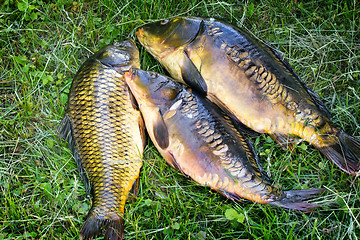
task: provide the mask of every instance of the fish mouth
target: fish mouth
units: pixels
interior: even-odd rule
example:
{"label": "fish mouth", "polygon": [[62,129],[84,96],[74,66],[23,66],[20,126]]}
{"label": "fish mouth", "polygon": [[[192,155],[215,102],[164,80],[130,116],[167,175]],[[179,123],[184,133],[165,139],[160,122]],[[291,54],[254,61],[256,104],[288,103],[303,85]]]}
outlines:
{"label": "fish mouth", "polygon": [[130,90],[130,91],[135,98],[139,106],[147,105],[148,103],[147,98],[148,100],[148,93],[144,86],[141,85],[141,83],[139,83],[138,74],[137,70],[132,68],[127,72],[125,73],[124,77],[125,83],[128,87]]}
{"label": "fish mouth", "polygon": [[143,39],[145,36],[143,28],[139,28],[137,32],[136,33],[136,34],[139,39]]}
{"label": "fish mouth", "polygon": [[124,81],[125,83],[128,87],[135,98],[136,99],[141,95],[139,89],[137,89],[135,79],[137,74],[135,69],[132,68],[124,74]]}
{"label": "fish mouth", "polygon": [[137,73],[135,69],[131,68],[130,69],[130,70],[125,73],[124,78],[126,83],[128,84],[130,82],[134,81],[135,78]]}

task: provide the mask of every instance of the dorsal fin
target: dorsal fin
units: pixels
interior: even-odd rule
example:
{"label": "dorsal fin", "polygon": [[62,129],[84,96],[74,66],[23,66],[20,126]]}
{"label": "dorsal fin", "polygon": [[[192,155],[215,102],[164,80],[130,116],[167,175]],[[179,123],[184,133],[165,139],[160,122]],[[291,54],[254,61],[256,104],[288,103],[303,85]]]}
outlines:
{"label": "dorsal fin", "polygon": [[[259,134],[245,125],[236,118],[226,106],[215,96],[209,93],[209,97],[213,103],[212,106],[214,108],[224,116],[223,120],[234,127],[234,131],[237,131],[241,140],[246,146],[243,147],[246,151],[250,159],[249,160],[252,164],[252,166],[256,172],[260,173],[265,181],[270,182],[270,178],[264,170],[256,152],[253,144],[247,136],[258,136]],[[205,101],[209,103],[211,101]]]}
{"label": "dorsal fin", "polygon": [[280,62],[284,64],[284,65],[290,73],[294,75],[303,88],[304,88],[318,108],[326,115],[326,117],[330,118],[332,117],[330,112],[327,109],[321,98],[320,98],[318,94],[317,94],[308,87],[295,72],[289,63],[289,62],[286,61],[280,52],[273,47],[269,42],[265,42],[265,44],[271,51],[274,55]]}
{"label": "dorsal fin", "polygon": [[68,142],[68,146],[72,153],[75,160],[77,164],[79,174],[85,186],[86,192],[86,194],[90,195],[91,188],[89,180],[87,175],[82,165],[81,159],[76,146],[75,138],[74,138],[72,126],[70,118],[68,114],[66,114],[62,120],[58,128],[58,131],[59,137],[63,139]]}
{"label": "dorsal fin", "polygon": [[271,181],[270,177],[268,175],[262,166],[262,165],[258,156],[255,151],[255,148],[253,143],[247,138],[245,138],[245,140],[250,149],[250,151],[249,151],[252,156],[253,159],[255,159],[256,165],[257,166],[252,166],[259,172],[261,176],[265,182],[270,183]]}

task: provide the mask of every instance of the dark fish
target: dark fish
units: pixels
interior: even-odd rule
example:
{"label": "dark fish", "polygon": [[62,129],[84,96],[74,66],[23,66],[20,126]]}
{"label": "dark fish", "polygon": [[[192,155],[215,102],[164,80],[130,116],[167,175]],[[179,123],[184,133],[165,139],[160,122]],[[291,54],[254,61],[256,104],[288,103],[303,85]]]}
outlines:
{"label": "dark fish", "polygon": [[88,192],[93,191],[93,204],[85,222],[80,231],[80,239],[90,239],[102,235],[107,239],[122,239],[124,233],[123,222],[124,206],[131,188],[136,195],[139,172],[142,165],[141,157],[144,147],[144,125],[140,113],[135,104],[134,99],[124,81],[124,71],[128,71],[130,67],[140,67],[138,49],[132,39],[104,47],[85,61],[78,71],[73,80],[69,95],[68,109],[60,127],[60,134],[64,139],[68,139],[69,145],[78,164],[79,170]]}
{"label": "dark fish", "polygon": [[166,161],[173,167],[180,170],[183,174],[190,177],[201,185],[208,186],[232,200],[238,200],[243,198],[260,203],[274,205],[286,208],[308,211],[316,205],[303,201],[315,196],[323,191],[323,189],[317,189],[282,191],[269,184],[263,170],[258,163],[258,159],[250,142],[244,138],[243,134],[235,128],[230,119],[216,106],[206,99],[186,88],[181,84],[171,79],[153,72],[148,72],[140,70],[132,70],[125,74],[125,79],[137,101],[145,121],[147,131],[154,144]]}
{"label": "dark fish", "polygon": [[159,60],[176,80],[186,83],[197,91],[207,95],[210,100],[216,103],[233,117],[257,132],[270,134],[281,146],[294,144],[298,138],[305,140],[312,144],[343,170],[354,175],[359,172],[360,158],[360,141],[335,126],[330,119],[330,114],[319,97],[306,86],[294,72],[288,63],[272,48],[253,37],[246,31],[213,19],[190,18],[182,17],[147,24],[137,31],[137,35],[140,41],[153,56]]}

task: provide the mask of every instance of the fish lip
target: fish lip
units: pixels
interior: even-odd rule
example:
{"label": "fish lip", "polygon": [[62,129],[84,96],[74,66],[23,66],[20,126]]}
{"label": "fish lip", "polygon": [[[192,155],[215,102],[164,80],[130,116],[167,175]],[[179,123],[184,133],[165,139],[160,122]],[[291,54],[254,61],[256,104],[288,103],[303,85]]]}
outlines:
{"label": "fish lip", "polygon": [[137,32],[136,33],[137,37],[139,38],[143,38],[145,35],[143,29],[144,28],[139,28]]}
{"label": "fish lip", "polygon": [[125,82],[128,83],[129,81],[133,81],[134,80],[137,73],[136,69],[130,68],[130,70],[125,73]]}

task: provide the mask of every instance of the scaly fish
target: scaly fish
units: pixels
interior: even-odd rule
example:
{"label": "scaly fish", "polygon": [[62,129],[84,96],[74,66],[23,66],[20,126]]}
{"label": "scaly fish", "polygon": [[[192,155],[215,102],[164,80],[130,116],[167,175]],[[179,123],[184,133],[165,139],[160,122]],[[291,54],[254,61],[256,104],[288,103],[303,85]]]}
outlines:
{"label": "scaly fish", "polygon": [[274,187],[267,182],[267,177],[260,166],[252,145],[235,127],[227,116],[216,106],[206,99],[186,88],[181,84],[165,76],[152,72],[132,69],[125,74],[125,79],[138,103],[144,118],[147,131],[154,144],[160,153],[171,166],[179,170],[185,175],[190,177],[201,185],[208,186],[232,200],[243,198],[260,203],[274,205],[286,208],[308,211],[317,205],[302,201],[321,193],[323,189],[315,189],[282,191]]}
{"label": "scaly fish", "polygon": [[298,138],[305,140],[312,144],[343,170],[354,175],[360,171],[360,141],[335,126],[330,119],[330,114],[319,97],[306,86],[294,72],[288,63],[272,48],[253,37],[246,31],[216,20],[186,17],[180,17],[147,24],[138,30],[137,35],[140,42],[168,71],[176,80],[186,83],[193,88],[207,95],[210,100],[216,103],[224,110],[250,128],[260,133],[268,133],[282,146],[287,143],[294,144]]}
{"label": "scaly fish", "polygon": [[124,72],[128,71],[130,67],[140,67],[138,49],[132,39],[104,47],[85,61],[75,76],[70,90],[67,113],[60,126],[60,135],[69,142],[69,146],[78,164],[80,174],[89,193],[91,188],[93,195],[93,203],[86,220],[80,231],[80,239],[90,239],[103,234],[106,239],[122,239],[124,234],[123,223],[124,206],[131,188],[136,195],[138,178],[142,163],[141,158],[144,147],[144,126],[141,116],[134,99],[124,81]]}

